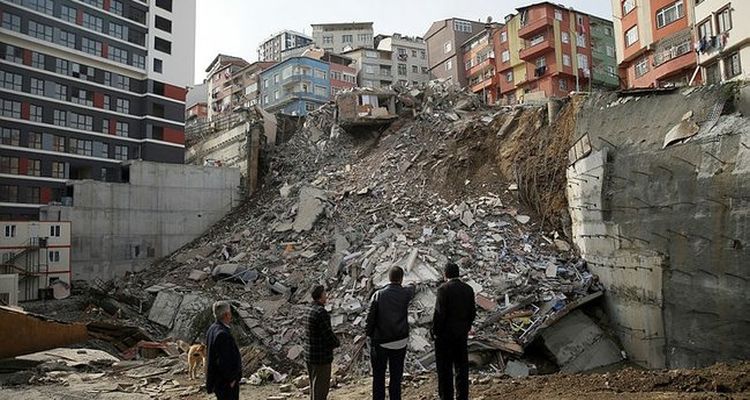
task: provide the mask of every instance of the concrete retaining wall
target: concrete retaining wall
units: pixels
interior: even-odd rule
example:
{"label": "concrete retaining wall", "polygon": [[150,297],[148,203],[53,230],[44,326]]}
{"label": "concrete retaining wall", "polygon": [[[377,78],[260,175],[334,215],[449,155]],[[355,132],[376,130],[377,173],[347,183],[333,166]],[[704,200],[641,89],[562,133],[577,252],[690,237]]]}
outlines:
{"label": "concrete retaining wall", "polygon": [[[750,328],[749,268],[750,247],[750,120],[735,114],[711,120],[711,112],[729,89],[714,87],[663,95],[624,99],[609,95],[590,98],[577,118],[577,139],[588,135],[593,151],[569,167],[567,192],[573,224],[574,241],[591,267],[607,288],[607,305],[624,346],[634,361],[649,368],[705,366],[720,361],[750,358],[750,343],[745,339]],[[700,132],[688,142],[663,147],[665,134],[687,117],[685,126],[700,126]]]}
{"label": "concrete retaining wall", "polygon": [[41,220],[59,220],[72,222],[72,267],[74,280],[109,279],[129,271],[141,270],[157,259],[168,255],[201,235],[212,225],[217,222],[240,202],[240,170],[233,168],[221,168],[153,163],[136,161],[129,164],[130,184],[119,184],[90,181],[79,181],[72,184],[73,207],[48,206],[41,210]]}

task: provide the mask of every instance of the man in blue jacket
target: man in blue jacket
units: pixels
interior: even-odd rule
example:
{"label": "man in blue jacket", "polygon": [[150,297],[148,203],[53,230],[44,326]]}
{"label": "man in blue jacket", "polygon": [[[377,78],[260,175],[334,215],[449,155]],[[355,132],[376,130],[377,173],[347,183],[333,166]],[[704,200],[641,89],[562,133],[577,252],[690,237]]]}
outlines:
{"label": "man in blue jacket", "polygon": [[241,356],[237,345],[229,330],[232,319],[231,307],[229,303],[224,301],[219,301],[213,304],[213,311],[216,321],[209,327],[206,337],[206,342],[208,347],[207,356],[207,363],[206,386],[208,393],[214,393],[218,400],[238,400],[240,380],[242,376],[242,365]]}
{"label": "man in blue jacket", "polygon": [[399,267],[392,267],[389,273],[390,283],[373,294],[366,322],[366,334],[370,341],[371,362],[373,373],[373,400],[385,400],[385,377],[386,369],[390,370],[390,379],[388,391],[390,400],[401,400],[401,383],[403,374],[406,351],[409,339],[408,307],[415,294],[415,287],[411,285],[405,289],[402,285],[404,270]]}

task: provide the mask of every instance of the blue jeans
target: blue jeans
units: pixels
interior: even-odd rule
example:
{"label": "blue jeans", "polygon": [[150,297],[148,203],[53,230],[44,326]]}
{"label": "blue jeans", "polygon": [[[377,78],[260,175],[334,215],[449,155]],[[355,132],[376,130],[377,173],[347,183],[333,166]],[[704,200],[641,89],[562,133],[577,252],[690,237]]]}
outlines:
{"label": "blue jeans", "polygon": [[373,373],[373,381],[372,386],[373,396],[373,400],[385,400],[385,380],[386,368],[390,373],[390,378],[388,391],[389,395],[389,400],[401,400],[401,385],[403,374],[406,348],[395,350],[387,349],[383,348],[374,343],[371,349],[371,362]]}

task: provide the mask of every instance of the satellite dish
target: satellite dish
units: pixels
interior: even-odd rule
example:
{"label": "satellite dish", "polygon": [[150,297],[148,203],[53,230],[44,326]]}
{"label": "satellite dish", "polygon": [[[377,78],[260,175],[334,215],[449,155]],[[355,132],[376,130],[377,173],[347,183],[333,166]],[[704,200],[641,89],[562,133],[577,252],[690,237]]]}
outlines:
{"label": "satellite dish", "polygon": [[491,24],[493,20],[492,16],[488,16],[486,20],[487,25],[488,24]]}

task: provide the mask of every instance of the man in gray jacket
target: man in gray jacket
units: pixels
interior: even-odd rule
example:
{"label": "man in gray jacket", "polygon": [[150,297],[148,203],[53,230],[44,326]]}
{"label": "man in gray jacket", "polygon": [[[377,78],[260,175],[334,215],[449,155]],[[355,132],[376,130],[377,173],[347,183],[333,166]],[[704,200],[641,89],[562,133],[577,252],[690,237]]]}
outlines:
{"label": "man in gray jacket", "polygon": [[373,373],[373,382],[372,386],[373,400],[385,400],[385,377],[386,369],[390,370],[390,379],[388,391],[390,400],[401,400],[401,384],[403,373],[406,350],[409,338],[408,311],[409,304],[415,295],[415,288],[412,284],[405,288],[402,285],[404,273],[403,268],[393,266],[389,272],[390,283],[373,294],[366,322],[366,333],[371,345],[371,362]]}

